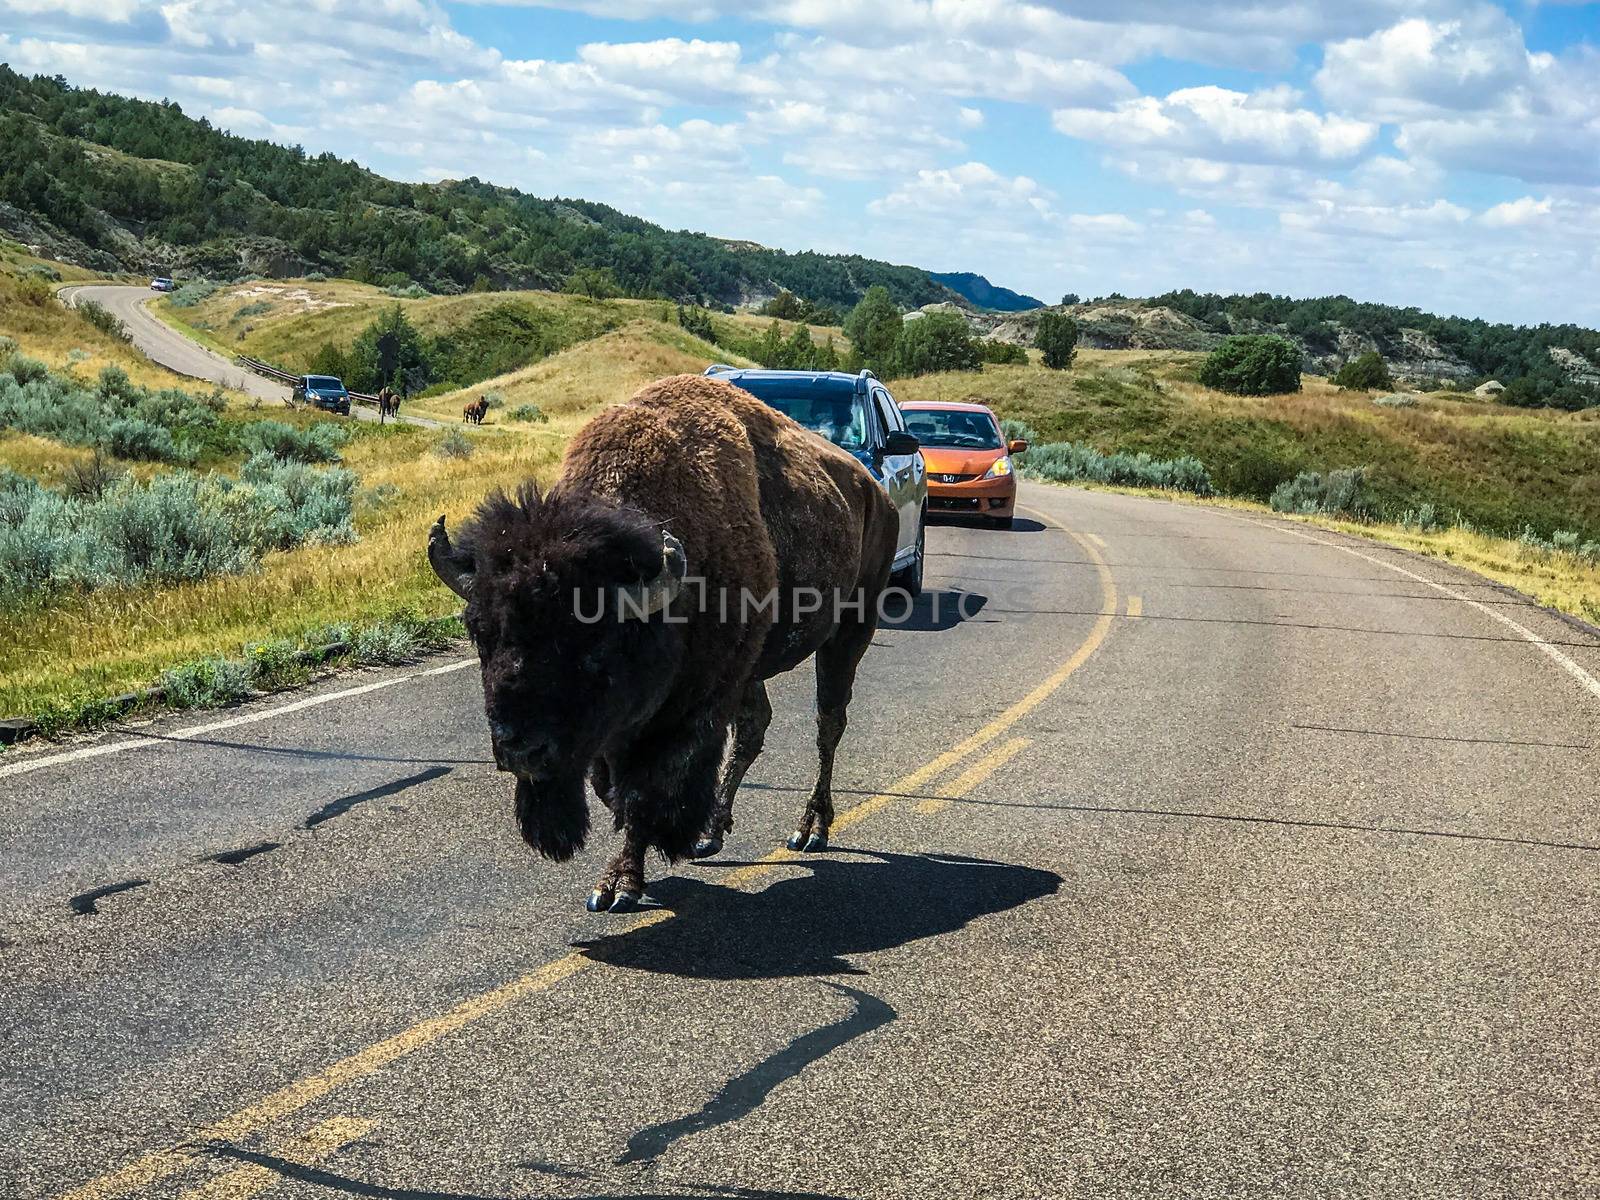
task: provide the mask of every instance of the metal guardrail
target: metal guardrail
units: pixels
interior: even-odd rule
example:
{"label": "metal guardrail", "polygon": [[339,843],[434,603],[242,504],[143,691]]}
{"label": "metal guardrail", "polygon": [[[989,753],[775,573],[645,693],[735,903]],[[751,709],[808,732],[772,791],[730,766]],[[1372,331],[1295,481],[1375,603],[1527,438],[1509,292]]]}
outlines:
{"label": "metal guardrail", "polygon": [[[279,382],[292,384],[302,376],[284,371],[261,360],[240,354],[236,359],[240,365],[256,373]],[[376,407],[378,402],[376,396],[352,391],[348,391],[351,399]]]}

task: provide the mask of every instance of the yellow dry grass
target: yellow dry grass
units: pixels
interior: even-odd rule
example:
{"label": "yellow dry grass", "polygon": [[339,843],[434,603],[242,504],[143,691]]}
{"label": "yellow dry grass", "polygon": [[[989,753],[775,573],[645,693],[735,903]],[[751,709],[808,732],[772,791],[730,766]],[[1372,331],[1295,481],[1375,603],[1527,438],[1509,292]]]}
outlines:
{"label": "yellow dry grass", "polygon": [[485,427],[518,425],[508,415],[522,404],[535,404],[550,420],[550,430],[569,433],[576,426],[569,418],[584,418],[603,407],[623,401],[647,383],[669,375],[701,372],[714,361],[730,361],[729,354],[684,333],[680,328],[652,320],[636,319],[616,330],[578,344],[527,367],[456,392],[409,403],[407,411],[458,421],[465,405],[490,392],[502,397],[503,405],[490,410]]}

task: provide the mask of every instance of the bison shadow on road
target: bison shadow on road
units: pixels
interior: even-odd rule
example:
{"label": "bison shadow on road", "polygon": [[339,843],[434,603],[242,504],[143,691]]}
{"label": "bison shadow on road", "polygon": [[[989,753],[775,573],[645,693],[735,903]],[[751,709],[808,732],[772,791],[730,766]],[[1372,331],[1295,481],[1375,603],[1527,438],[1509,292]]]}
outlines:
{"label": "bison shadow on road", "polygon": [[903,596],[886,600],[882,609],[879,628],[886,631],[937,632],[947,631],[964,622],[977,619],[988,602],[988,595],[964,590],[926,589],[912,601]]}
{"label": "bison shadow on road", "polygon": [[620,967],[707,979],[748,979],[863,973],[845,959],[956,931],[979,917],[1011,909],[1055,893],[1063,880],[1053,872],[955,855],[909,855],[884,851],[838,849],[783,864],[807,868],[809,875],[784,878],[757,892],[734,891],[695,877],[673,876],[651,884],[651,898],[680,915],[674,920],[639,927],[580,945],[589,958]]}

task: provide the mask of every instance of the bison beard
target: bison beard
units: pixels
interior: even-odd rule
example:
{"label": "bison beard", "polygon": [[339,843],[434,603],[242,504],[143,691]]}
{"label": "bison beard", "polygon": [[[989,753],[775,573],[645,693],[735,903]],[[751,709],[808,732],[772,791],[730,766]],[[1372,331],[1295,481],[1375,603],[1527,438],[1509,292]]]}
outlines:
{"label": "bison beard", "polygon": [[[466,621],[482,660],[485,702],[498,763],[516,774],[515,811],[522,838],[541,855],[562,862],[582,848],[589,826],[584,774],[612,813],[623,843],[588,897],[590,910],[628,911],[644,894],[644,855],[653,848],[669,860],[715,853],[732,824],[733,795],[760,748],[772,714],[763,681],[817,655],[818,776],[791,846],[824,850],[833,813],[831,775],[858,661],[870,643],[895,550],[899,519],[886,494],[856,460],[728,383],[694,375],[660,381],[596,417],[570,442],[560,481],[543,495],[532,485],[487,499],[453,545],[441,518],[430,535],[428,558],[439,578],[467,602]],[[819,607],[775,613],[760,600],[802,594],[825,598]],[[602,598],[606,616],[595,622],[593,604],[573,607],[578,595]]]}
{"label": "bison beard", "polygon": [[589,814],[583,779],[580,775],[575,777],[535,782],[523,777],[517,779],[515,791],[515,809],[517,821],[524,841],[543,856],[557,862],[566,862],[583,846],[589,830]]}

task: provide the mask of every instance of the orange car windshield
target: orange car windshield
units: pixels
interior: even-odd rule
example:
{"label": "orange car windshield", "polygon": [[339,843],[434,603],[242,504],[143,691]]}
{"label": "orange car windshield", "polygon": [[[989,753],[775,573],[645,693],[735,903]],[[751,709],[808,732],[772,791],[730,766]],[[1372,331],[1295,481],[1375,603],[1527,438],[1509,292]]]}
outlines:
{"label": "orange car windshield", "polygon": [[906,409],[904,415],[908,429],[923,447],[977,449],[1000,449],[1003,445],[1000,432],[986,413],[942,410],[924,410]]}

